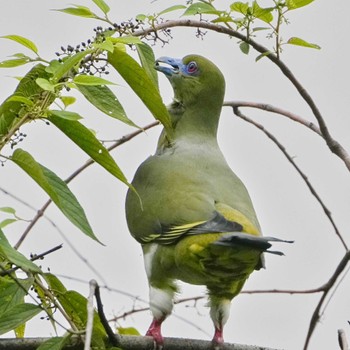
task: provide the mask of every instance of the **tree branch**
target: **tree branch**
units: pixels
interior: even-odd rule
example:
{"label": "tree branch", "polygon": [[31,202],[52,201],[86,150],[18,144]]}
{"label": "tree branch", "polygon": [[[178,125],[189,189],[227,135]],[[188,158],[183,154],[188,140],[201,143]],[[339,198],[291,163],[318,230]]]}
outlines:
{"label": "tree branch", "polygon": [[252,102],[242,101],[225,101],[222,106],[236,108],[241,107],[245,107],[259,109],[269,112],[274,113],[285,116],[290,119],[305,126],[310,129],[316,133],[320,136],[323,137],[323,136],[320,130],[313,122],[306,120],[299,116],[291,112],[269,104]]}
{"label": "tree branch", "polygon": [[[42,259],[47,255],[57,250],[61,249],[63,245],[61,244],[57,246],[53,248],[52,248],[47,251],[37,255],[36,254],[31,257],[30,260],[33,261],[37,260]],[[10,275],[11,274],[20,268],[17,266],[10,269],[1,271],[0,272],[0,276]]]}
{"label": "tree branch", "polygon": [[343,329],[339,329],[338,332],[338,339],[339,345],[341,350],[349,350],[349,348],[345,332]]}
{"label": "tree branch", "polygon": [[331,277],[328,281],[323,288],[323,294],[320,299],[317,305],[311,318],[307,335],[304,346],[304,350],[306,350],[310,341],[311,337],[320,318],[320,311],[328,294],[334,285],[336,281],[347,265],[350,259],[350,251],[348,250],[343,257]]}
{"label": "tree branch", "polygon": [[323,291],[323,293],[318,304],[317,305],[312,316],[304,346],[304,350],[307,349],[312,335],[320,317],[320,311],[328,294],[334,285],[336,281],[345,268],[348,263],[350,259],[350,252],[347,247],[347,246],[338,229],[334,222],[330,212],[318,195],[304,173],[300,169],[296,164],[293,159],[286,151],[283,145],[279,143],[279,141],[261,125],[252,120],[244,115],[239,111],[238,106],[233,108],[235,114],[239,117],[248,122],[252,124],[261,130],[278,146],[289,161],[293,165],[297,171],[302,177],[306,183],[311,192],[315,197],[322,207],[326,215],[330,221],[334,229],[336,234],[341,241],[346,251],[344,256],[337,267],[335,271],[327,283],[319,288],[319,291]]}
{"label": "tree branch", "polygon": [[273,141],[282,152],[288,160],[293,166],[302,178],[306,184],[310,191],[317,201],[321,206],[326,216],[330,222],[337,236],[340,240],[345,249],[348,250],[347,245],[333,219],[330,211],[324,203],[306,176],[297,165],[281,143],[276,139],[276,137],[266,130],[263,125],[258,123],[241,113],[237,106],[232,108],[236,116],[250,123],[265,133],[265,135]]}
{"label": "tree branch", "polygon": [[213,31],[233,37],[245,42],[251,46],[257,51],[262,54],[269,53],[265,56],[278,66],[282,73],[287,77],[297,90],[301,96],[311,109],[319,125],[320,130],[330,150],[340,158],[342,159],[349,171],[350,169],[350,156],[346,151],[331,135],[321,113],[310,95],[300,82],[297,79],[288,67],[273,53],[267,48],[233,29],[212,23],[199,20],[181,19],[177,20],[170,20],[157,24],[152,27],[142,29],[134,32],[133,35],[138,36],[146,36],[149,34],[169,28],[178,27],[188,27],[201,28]]}
{"label": "tree branch", "polygon": [[[164,338],[164,350],[212,350],[212,342],[210,341],[197,340],[193,339],[169,338]],[[0,350],[36,350],[43,342],[48,340],[49,338],[4,338],[0,340]],[[137,336],[120,336],[120,347],[124,350],[154,350],[154,345],[152,337]],[[259,346],[254,346],[238,344],[229,344],[227,343],[222,346],[221,350],[278,350]],[[73,336],[68,344],[64,346],[63,350],[84,350],[84,345],[78,338]]]}

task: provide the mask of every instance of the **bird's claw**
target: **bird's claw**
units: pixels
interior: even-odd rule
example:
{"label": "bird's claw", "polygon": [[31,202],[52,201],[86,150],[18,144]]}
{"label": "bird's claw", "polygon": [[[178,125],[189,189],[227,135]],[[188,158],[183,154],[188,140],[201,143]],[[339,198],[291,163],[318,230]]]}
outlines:
{"label": "bird's claw", "polygon": [[163,337],[161,333],[161,324],[163,320],[158,320],[154,319],[151,324],[147,332],[146,331],[146,336],[150,336],[153,338],[154,342],[154,350],[162,350],[164,346],[164,341]]}
{"label": "bird's claw", "polygon": [[221,349],[223,344],[224,344],[223,331],[221,327],[221,329],[216,327],[215,326],[215,331],[214,336],[212,340],[213,348],[213,350],[219,350]]}

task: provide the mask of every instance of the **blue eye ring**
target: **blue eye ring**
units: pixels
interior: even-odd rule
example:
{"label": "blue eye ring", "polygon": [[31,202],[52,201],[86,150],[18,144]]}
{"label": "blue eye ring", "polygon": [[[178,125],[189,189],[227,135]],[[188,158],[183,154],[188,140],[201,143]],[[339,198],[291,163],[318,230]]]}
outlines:
{"label": "blue eye ring", "polygon": [[188,63],[187,67],[187,71],[189,74],[193,74],[197,72],[198,68],[197,63],[194,61],[192,61]]}

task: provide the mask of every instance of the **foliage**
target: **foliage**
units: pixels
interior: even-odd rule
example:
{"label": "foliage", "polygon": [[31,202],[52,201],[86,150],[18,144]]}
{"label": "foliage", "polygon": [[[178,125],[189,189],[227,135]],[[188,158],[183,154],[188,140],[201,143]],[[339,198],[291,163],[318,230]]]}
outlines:
{"label": "foliage", "polygon": [[[13,41],[24,47],[30,54],[16,53],[11,58],[0,63],[0,68],[16,67],[30,63],[34,65],[19,82],[15,92],[0,105],[0,162],[4,165],[6,161],[13,162],[40,186],[66,217],[86,235],[98,241],[81,205],[66,183],[51,170],[45,167],[24,149],[18,148],[18,143],[26,136],[21,133],[21,127],[36,120],[43,120],[57,128],[98,164],[129,187],[129,182],[118,165],[101,142],[82,122],[83,116],[71,109],[76,99],[68,93],[74,88],[93,106],[107,115],[134,128],[139,128],[127,115],[117,96],[109,86],[118,87],[116,83],[103,77],[110,68],[115,69],[158,121],[162,123],[170,140],[172,136],[172,125],[166,108],[159,94],[157,76],[153,68],[155,60],[151,44],[160,42],[164,44],[172,35],[165,22],[163,30],[149,30],[164,22],[163,17],[176,13],[186,17],[193,16],[244,34],[238,43],[242,53],[248,54],[254,40],[262,33],[273,41],[273,45],[257,56],[258,60],[273,53],[278,61],[284,45],[295,45],[319,50],[319,46],[296,36],[283,41],[281,35],[281,26],[287,22],[286,14],[307,5],[313,0],[273,0],[271,7],[262,7],[258,1],[246,2],[234,1],[227,10],[214,7],[214,0],[186,1],[185,5],[173,5],[156,14],[137,14],[134,19],[118,24],[109,19],[109,5],[103,0],[92,0],[103,14],[99,15],[87,7],[78,5],[57,10],[65,14],[95,19],[103,22],[107,27],[97,27],[93,38],[75,47],[62,47],[53,59],[42,58],[35,43],[19,35],[5,35],[0,38]],[[14,208],[4,207],[0,211],[8,215],[0,224],[0,335],[14,329],[17,336],[24,337],[24,324],[39,313],[43,313],[55,325],[54,312],[59,311],[70,325],[65,336],[52,338],[38,349],[61,349],[73,334],[82,334],[88,321],[87,310],[87,298],[74,291],[67,290],[56,276],[42,272],[33,259],[28,259],[10,245],[2,229],[20,219]],[[106,332],[96,313],[93,318],[92,346],[102,349],[108,348]],[[34,289],[36,294],[29,303],[24,300],[30,289]],[[119,329],[122,334],[137,334],[136,329]],[[17,278],[17,271],[23,271],[27,277],[22,279]],[[197,32],[199,36],[204,35],[198,27]]]}

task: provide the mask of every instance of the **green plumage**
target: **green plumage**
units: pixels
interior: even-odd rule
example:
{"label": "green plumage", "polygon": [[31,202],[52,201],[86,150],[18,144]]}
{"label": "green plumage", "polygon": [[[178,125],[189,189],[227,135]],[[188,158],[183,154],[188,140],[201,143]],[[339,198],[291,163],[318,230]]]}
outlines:
{"label": "green plumage", "polygon": [[217,244],[222,237],[240,231],[247,235],[260,236],[260,228],[248,193],[242,182],[230,169],[217,143],[216,135],[225,89],[225,83],[223,75],[215,65],[201,56],[191,55],[179,60],[164,58],[159,59],[157,69],[166,74],[174,89],[174,101],[169,107],[174,129],[174,139],[169,143],[165,134],[161,135],[156,154],[145,160],[138,169],[132,182],[140,198],[133,191],[129,190],[126,201],[126,213],[129,229],[134,238],[143,245],[145,263],[151,290],[150,297],[153,304],[160,303],[152,310],[155,318],[147,334],[152,335],[157,343],[161,343],[160,324],[171,311],[171,300],[176,289],[176,280],[207,286],[210,298],[211,314],[216,330],[213,341],[217,343],[222,342],[222,328],[228,317],[226,303],[239,293],[245,281],[252,271],[262,266],[261,253],[267,247],[254,246],[238,237],[233,244]]}

